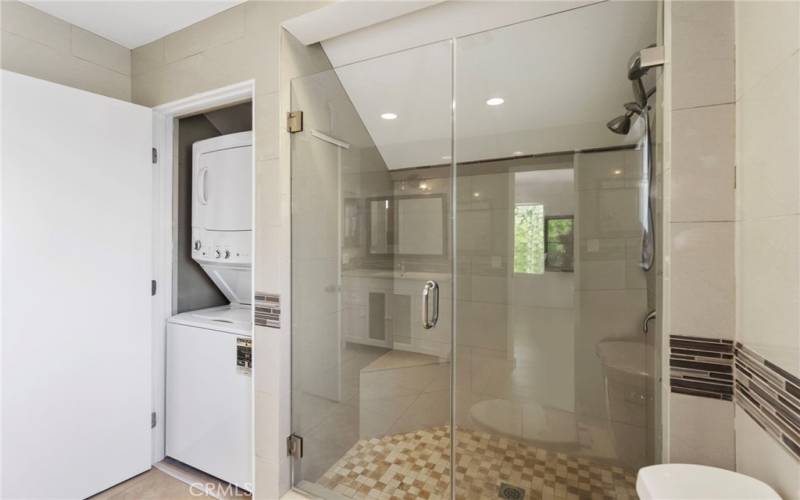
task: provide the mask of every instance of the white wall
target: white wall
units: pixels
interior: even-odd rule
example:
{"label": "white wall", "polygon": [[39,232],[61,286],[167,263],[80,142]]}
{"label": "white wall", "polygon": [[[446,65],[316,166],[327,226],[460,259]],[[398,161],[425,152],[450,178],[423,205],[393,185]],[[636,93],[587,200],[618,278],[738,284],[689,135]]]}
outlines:
{"label": "white wall", "polygon": [[[737,187],[736,198],[737,340],[795,376],[800,375],[800,179],[800,2],[736,2],[736,140]],[[737,470],[768,482],[785,498],[800,498],[800,463],[737,405],[735,421]]]}
{"label": "white wall", "polygon": [[5,0],[0,3],[0,20],[2,24],[2,50],[0,56],[0,68],[127,101],[131,101],[131,50],[15,0]]}

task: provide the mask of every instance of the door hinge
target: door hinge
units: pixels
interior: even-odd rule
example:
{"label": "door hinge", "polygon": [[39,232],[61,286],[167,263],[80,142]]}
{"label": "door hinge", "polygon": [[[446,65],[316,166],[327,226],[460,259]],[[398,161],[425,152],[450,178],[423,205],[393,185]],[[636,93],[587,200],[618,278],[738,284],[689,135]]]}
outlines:
{"label": "door hinge", "polygon": [[158,160],[158,153],[157,149],[153,147],[152,150],[152,162],[153,164],[157,164]]}
{"label": "door hinge", "polygon": [[303,438],[295,433],[293,433],[287,437],[287,455],[298,459],[303,457]]}
{"label": "door hinge", "polygon": [[295,133],[303,131],[303,111],[291,111],[287,113],[287,130],[291,133]]}
{"label": "door hinge", "polygon": [[155,296],[157,292],[157,281],[155,280],[151,280],[151,296]]}
{"label": "door hinge", "polygon": [[155,428],[157,424],[157,416],[156,412],[151,412],[151,428]]}

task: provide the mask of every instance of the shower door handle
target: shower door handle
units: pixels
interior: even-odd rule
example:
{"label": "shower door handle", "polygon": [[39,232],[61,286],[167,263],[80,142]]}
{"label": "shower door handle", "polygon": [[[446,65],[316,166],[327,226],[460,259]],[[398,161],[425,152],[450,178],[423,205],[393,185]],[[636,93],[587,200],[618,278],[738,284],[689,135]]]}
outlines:
{"label": "shower door handle", "polygon": [[[436,281],[429,280],[425,284],[422,290],[422,321],[424,329],[430,329],[437,325],[439,314],[439,287]],[[433,303],[431,308],[431,302]]]}

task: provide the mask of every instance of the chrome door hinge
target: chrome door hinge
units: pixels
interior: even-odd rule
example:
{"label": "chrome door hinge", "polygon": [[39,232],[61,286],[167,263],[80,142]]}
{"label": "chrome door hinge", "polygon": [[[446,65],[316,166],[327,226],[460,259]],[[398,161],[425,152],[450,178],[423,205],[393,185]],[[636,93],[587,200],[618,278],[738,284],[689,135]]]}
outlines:
{"label": "chrome door hinge", "polygon": [[293,433],[287,437],[287,455],[298,459],[303,457],[303,437]]}
{"label": "chrome door hinge", "polygon": [[157,416],[156,412],[151,412],[151,428],[155,428],[157,424]]}
{"label": "chrome door hinge", "polygon": [[303,131],[303,111],[291,111],[287,113],[287,130],[291,133],[295,133]]}
{"label": "chrome door hinge", "polygon": [[151,280],[151,296],[155,296],[157,292],[157,281],[155,280]]}
{"label": "chrome door hinge", "polygon": [[158,160],[158,153],[157,149],[153,147],[152,150],[152,162],[153,164],[157,164]]}

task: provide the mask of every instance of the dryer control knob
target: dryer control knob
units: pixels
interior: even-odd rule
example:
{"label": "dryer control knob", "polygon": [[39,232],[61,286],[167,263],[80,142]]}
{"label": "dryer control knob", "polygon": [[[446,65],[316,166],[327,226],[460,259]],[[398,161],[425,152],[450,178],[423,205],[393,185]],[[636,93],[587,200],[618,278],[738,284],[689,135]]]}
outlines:
{"label": "dryer control knob", "polygon": [[201,240],[196,240],[194,243],[194,249],[198,251],[201,249],[202,245]]}
{"label": "dryer control knob", "polygon": [[220,258],[221,256],[222,255],[220,250],[216,250],[216,258]]}
{"label": "dryer control knob", "polygon": [[229,250],[225,250],[224,254],[224,258],[226,259],[230,258],[230,254],[231,255]]}

